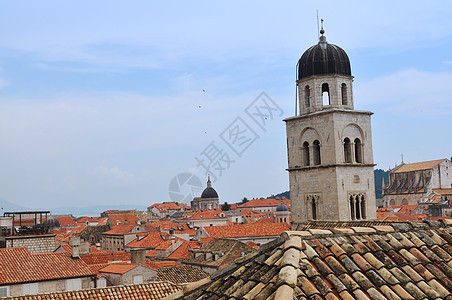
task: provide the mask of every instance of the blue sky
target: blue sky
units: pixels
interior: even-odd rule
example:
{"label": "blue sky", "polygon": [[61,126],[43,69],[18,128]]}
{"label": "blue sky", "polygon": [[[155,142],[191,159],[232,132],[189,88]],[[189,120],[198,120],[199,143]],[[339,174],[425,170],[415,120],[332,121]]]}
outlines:
{"label": "blue sky", "polygon": [[[0,9],[0,198],[29,208],[49,209],[60,206],[86,206],[96,204],[118,204],[145,205],[170,200],[168,193],[170,180],[181,173],[192,172],[205,183],[205,173],[194,160],[212,141],[234,161],[213,184],[223,201],[235,202],[244,197],[260,197],[288,190],[288,181],[284,122],[279,121],[294,114],[295,66],[302,53],[317,41],[316,9],[325,21],[326,40],[345,49],[351,58],[355,108],[374,112],[372,119],[374,158],[377,167],[385,169],[400,162],[402,152],[406,163],[452,157],[451,121],[452,117],[452,6],[448,1],[423,2],[419,1],[338,2],[288,1],[283,2],[257,1],[124,2],[108,1],[2,1]],[[248,123],[259,137],[238,157],[220,140],[220,135],[238,116]],[[264,91],[283,111],[283,115],[268,122],[264,132],[246,116],[245,108]]]}

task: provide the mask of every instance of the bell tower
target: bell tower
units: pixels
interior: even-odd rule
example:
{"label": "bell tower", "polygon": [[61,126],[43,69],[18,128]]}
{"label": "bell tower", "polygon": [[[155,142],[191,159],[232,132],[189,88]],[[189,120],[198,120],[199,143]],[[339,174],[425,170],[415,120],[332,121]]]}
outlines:
{"label": "bell tower", "polygon": [[297,97],[298,111],[295,116],[285,119],[286,125],[287,140],[292,222],[299,223],[314,219],[343,221],[350,220],[376,219],[376,210],[373,169],[374,165],[373,161],[371,131],[371,112],[354,110],[354,105],[352,85],[353,81],[349,58],[343,49],[335,45],[327,43],[322,26],[319,42],[305,51],[297,64]]}

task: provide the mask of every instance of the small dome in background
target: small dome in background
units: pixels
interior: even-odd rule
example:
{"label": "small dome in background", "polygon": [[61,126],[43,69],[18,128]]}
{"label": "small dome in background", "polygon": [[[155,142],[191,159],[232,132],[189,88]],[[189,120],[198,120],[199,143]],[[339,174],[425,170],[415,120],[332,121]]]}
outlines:
{"label": "small dome in background", "polygon": [[288,207],[282,202],[281,203],[278,207],[277,205],[276,211],[278,212],[279,211],[288,211]]}
{"label": "small dome in background", "polygon": [[207,188],[202,192],[201,197],[202,199],[213,198],[219,198],[217,193],[214,188],[212,188],[210,179],[210,175],[207,182]]}

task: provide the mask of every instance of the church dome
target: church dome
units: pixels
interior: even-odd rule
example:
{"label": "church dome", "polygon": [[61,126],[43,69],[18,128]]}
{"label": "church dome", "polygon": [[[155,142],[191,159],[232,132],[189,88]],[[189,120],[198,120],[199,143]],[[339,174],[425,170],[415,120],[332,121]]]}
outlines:
{"label": "church dome", "polygon": [[207,187],[202,193],[201,198],[218,198],[218,195],[214,188],[210,187]]}
{"label": "church dome", "polygon": [[351,76],[351,70],[349,58],[344,50],[338,46],[326,43],[326,38],[323,34],[323,28],[321,31],[322,34],[317,45],[311,47],[305,51],[298,62],[298,80],[315,75],[340,75]]}
{"label": "church dome", "polygon": [[279,211],[288,211],[288,207],[282,202],[281,203],[278,207],[277,205],[276,211],[278,212]]}
{"label": "church dome", "polygon": [[207,186],[202,193],[201,196],[202,199],[213,198],[219,198],[217,193],[214,188],[212,188],[210,179],[210,175],[207,182]]}

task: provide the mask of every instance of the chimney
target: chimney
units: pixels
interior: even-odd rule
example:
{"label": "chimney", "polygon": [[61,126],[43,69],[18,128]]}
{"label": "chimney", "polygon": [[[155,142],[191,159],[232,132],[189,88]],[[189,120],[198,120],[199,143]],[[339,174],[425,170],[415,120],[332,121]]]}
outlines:
{"label": "chimney", "polygon": [[82,241],[84,242],[80,242],[79,254],[82,255],[86,255],[90,253],[90,246],[88,241]]}
{"label": "chimney", "polygon": [[80,236],[71,236],[69,240],[69,244],[71,247],[71,257],[74,258],[79,258],[80,256]]}
{"label": "chimney", "polygon": [[135,263],[140,264],[145,266],[146,264],[145,258],[146,250],[146,249],[135,248],[130,250],[131,256],[131,263]]}
{"label": "chimney", "polygon": [[170,237],[171,241],[171,246],[173,252],[175,249],[175,237],[173,235]]}

